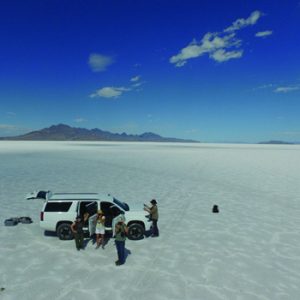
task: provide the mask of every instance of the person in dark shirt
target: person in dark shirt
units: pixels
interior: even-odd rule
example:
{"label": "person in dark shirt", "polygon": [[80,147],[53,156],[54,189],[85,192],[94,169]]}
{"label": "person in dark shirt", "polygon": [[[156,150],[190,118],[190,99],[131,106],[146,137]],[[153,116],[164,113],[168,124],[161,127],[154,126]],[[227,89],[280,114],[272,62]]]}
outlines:
{"label": "person in dark shirt", "polygon": [[71,226],[71,229],[74,235],[75,240],[75,244],[78,251],[81,249],[84,249],[83,245],[84,239],[84,235],[83,228],[84,224],[82,218],[79,216],[78,216]]}

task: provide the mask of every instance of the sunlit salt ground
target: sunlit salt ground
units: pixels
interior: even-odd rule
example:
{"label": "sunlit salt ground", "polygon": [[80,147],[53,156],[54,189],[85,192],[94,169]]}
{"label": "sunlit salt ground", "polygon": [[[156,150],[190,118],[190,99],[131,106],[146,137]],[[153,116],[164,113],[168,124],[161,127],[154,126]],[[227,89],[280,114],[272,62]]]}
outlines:
{"label": "sunlit salt ground", "polygon": [[[0,271],[0,299],[103,299],[123,300],[212,299],[250,299],[273,300],[277,299],[300,300],[300,146],[190,144],[59,142],[0,142],[0,220]],[[132,205],[140,207],[153,198],[157,198],[160,214],[160,238],[137,241],[127,241],[126,246],[131,252],[124,266],[115,267],[116,251],[111,240],[105,250],[95,250],[93,244],[89,243],[84,251],[76,252],[73,241],[61,241],[54,236],[45,235],[39,225],[39,213],[42,206],[41,201],[24,201],[25,194],[35,189],[48,189],[58,192],[103,192],[110,193]],[[10,227],[3,226],[5,218],[30,215],[34,222]],[[213,204],[219,205],[220,213],[214,215],[211,211]]]}

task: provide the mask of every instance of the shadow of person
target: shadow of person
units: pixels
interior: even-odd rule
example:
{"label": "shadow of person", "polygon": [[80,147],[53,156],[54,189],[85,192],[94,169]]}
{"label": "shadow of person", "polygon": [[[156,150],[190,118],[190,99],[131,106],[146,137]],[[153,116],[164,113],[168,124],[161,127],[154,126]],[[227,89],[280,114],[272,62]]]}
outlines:
{"label": "shadow of person", "polygon": [[47,236],[52,237],[57,237],[57,233],[52,231],[49,231],[45,230],[44,232],[44,236],[49,237]]}
{"label": "shadow of person", "polygon": [[127,258],[129,255],[131,255],[131,250],[127,249],[126,247],[125,250],[125,262]]}
{"label": "shadow of person", "polygon": [[104,236],[104,237],[101,243],[102,248],[106,248],[105,247],[108,243],[110,239],[110,237]]}
{"label": "shadow of person", "polygon": [[91,239],[89,237],[88,239],[84,239],[83,244],[83,248],[84,250],[87,246]]}
{"label": "shadow of person", "polygon": [[150,230],[145,231],[144,236],[147,238],[151,236],[153,232],[152,228],[151,226]]}

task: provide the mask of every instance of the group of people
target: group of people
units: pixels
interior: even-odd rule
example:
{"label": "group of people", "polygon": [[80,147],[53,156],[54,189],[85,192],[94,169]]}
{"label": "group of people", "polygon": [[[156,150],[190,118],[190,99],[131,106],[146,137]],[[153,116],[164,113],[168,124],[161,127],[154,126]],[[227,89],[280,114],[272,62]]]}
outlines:
{"label": "group of people", "polygon": [[[115,264],[119,266],[124,264],[126,259],[125,246],[126,237],[128,233],[128,229],[125,223],[125,218],[122,214],[115,226],[115,233],[114,237],[118,258]],[[77,217],[71,226],[71,229],[74,235],[75,243],[77,250],[84,249],[84,230],[83,232],[84,223],[88,221],[89,216],[86,212],[83,217],[77,216]],[[100,209],[97,213],[97,217],[95,221],[96,229],[96,250],[101,246],[104,250],[105,242],[105,216]],[[159,232],[157,224],[158,220],[158,214],[157,201],[154,199],[150,200],[151,206],[144,204],[144,210],[149,213],[149,218],[152,222],[151,231],[151,237],[159,237]]]}

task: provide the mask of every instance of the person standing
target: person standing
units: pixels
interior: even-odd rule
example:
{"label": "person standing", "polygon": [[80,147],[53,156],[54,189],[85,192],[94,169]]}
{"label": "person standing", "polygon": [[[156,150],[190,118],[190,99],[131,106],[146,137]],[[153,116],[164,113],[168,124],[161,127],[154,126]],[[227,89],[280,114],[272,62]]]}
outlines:
{"label": "person standing", "polygon": [[151,203],[151,207],[144,205],[144,210],[150,213],[150,220],[152,220],[152,229],[151,236],[154,237],[158,237],[159,235],[159,230],[157,225],[158,219],[158,212],[157,201],[154,199],[153,199],[149,202]]}
{"label": "person standing", "polygon": [[96,249],[98,249],[102,244],[102,249],[104,249],[104,244],[105,226],[105,217],[102,211],[103,210],[99,210],[97,214],[96,225],[96,242],[97,244]]}
{"label": "person standing", "polygon": [[122,217],[117,223],[115,226],[115,243],[117,251],[118,256],[118,260],[114,263],[118,266],[123,265],[125,262],[126,257],[125,256],[125,242],[128,231],[127,227],[124,222],[124,217]]}
{"label": "person standing", "polygon": [[75,244],[78,251],[81,249],[84,249],[83,245],[84,239],[84,235],[83,228],[84,224],[82,218],[79,216],[78,216],[71,226],[71,229],[74,235],[75,240]]}

